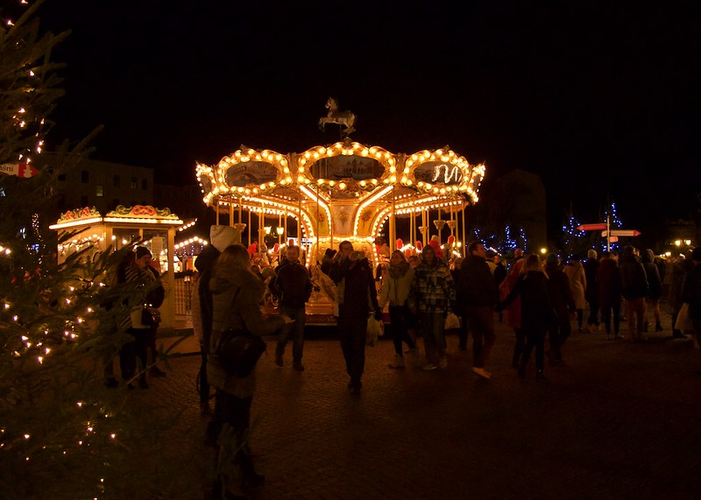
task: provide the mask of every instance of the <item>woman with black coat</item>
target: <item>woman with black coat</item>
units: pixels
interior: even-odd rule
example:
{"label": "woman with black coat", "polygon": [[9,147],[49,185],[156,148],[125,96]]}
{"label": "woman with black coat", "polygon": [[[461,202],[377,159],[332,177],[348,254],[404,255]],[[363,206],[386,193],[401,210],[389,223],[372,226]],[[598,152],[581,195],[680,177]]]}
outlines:
{"label": "woman with black coat", "polygon": [[544,347],[546,334],[552,324],[556,319],[552,304],[549,298],[547,282],[548,277],[544,271],[540,258],[536,254],[532,254],[527,257],[520,276],[514,287],[504,301],[500,303],[497,309],[502,310],[517,298],[521,297],[521,328],[526,338],[526,346],[518,368],[518,374],[520,378],[525,378],[526,368],[533,346],[536,350],[536,370],[538,379],[545,380],[543,372],[544,366]]}

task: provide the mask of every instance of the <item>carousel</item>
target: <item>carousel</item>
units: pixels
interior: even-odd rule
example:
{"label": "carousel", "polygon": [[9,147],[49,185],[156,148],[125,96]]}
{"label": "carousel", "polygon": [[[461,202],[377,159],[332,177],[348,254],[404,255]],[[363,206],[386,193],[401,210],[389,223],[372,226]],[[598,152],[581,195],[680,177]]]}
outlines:
{"label": "carousel", "polygon": [[[197,164],[196,173],[203,195],[203,202],[215,210],[217,224],[229,224],[239,231],[242,242],[248,242],[250,254],[264,255],[271,264],[284,253],[285,243],[294,242],[301,247],[317,289],[307,307],[311,323],[327,323],[328,312],[334,298],[333,287],[321,274],[318,266],[328,249],[335,250],[344,239],[352,242],[355,249],[363,251],[377,268],[395,247],[408,254],[420,252],[423,246],[437,239],[448,258],[462,254],[465,231],[465,207],[478,201],[479,186],[485,174],[485,165],[472,165],[462,156],[447,146],[439,149],[418,151],[411,154],[391,152],[381,147],[362,144],[347,138],[334,144],[313,147],[301,153],[281,153],[265,149],[257,150],[243,146],[214,165]],[[381,238],[390,243],[384,246],[377,244]]]}

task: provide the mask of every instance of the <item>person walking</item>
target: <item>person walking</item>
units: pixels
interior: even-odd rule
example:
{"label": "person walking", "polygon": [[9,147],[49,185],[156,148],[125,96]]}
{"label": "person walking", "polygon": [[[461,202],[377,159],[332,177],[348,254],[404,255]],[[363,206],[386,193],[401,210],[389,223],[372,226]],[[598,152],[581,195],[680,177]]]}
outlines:
{"label": "person walking", "polygon": [[645,270],[649,287],[645,302],[644,332],[648,332],[649,326],[648,315],[651,310],[655,323],[655,332],[659,332],[663,330],[661,323],[661,319],[659,303],[662,293],[662,282],[657,264],[655,262],[655,257],[652,249],[645,249],[641,254],[641,262]]}
{"label": "person walking", "polygon": [[[682,302],[688,304],[689,312],[689,317],[692,323],[694,335],[698,343],[701,344],[701,247],[695,247],[691,253],[691,261],[693,266],[684,278],[682,289]],[[699,370],[698,374],[701,374]]]}
{"label": "person walking", "polygon": [[564,266],[564,271],[568,278],[576,306],[578,331],[579,333],[583,333],[583,314],[586,303],[585,291],[587,287],[586,275],[579,255],[575,254],[570,257],[568,264]]}
{"label": "person walking", "polygon": [[546,256],[544,271],[548,277],[547,284],[548,295],[558,321],[549,326],[550,340],[550,350],[546,352],[549,358],[551,365],[556,366],[563,365],[562,348],[571,333],[571,320],[576,316],[576,309],[574,299],[567,275],[561,270],[559,257],[555,253],[551,253]]}
{"label": "person walking", "polygon": [[520,378],[524,378],[531,351],[535,346],[536,354],[536,377],[545,381],[544,368],[544,347],[546,333],[557,320],[548,292],[548,276],[544,271],[542,263],[538,255],[530,254],[526,259],[519,280],[504,301],[497,308],[502,309],[517,297],[521,296],[521,310],[522,316],[521,327],[526,339],[526,347],[519,365],[518,374]]}
{"label": "person walking", "polygon": [[293,342],[293,369],[301,372],[305,369],[302,363],[304,340],[305,320],[306,316],[305,303],[309,300],[312,290],[312,286],[309,271],[299,263],[300,251],[299,246],[288,246],[284,262],[276,270],[275,276],[271,279],[270,288],[278,298],[278,309],[280,313],[289,317],[295,321],[289,333],[286,328],[281,332],[277,342],[275,364],[282,368],[284,351],[290,334]]}
{"label": "person walking", "polygon": [[596,277],[599,265],[598,255],[595,249],[589,249],[587,253],[587,259],[583,265],[585,273],[586,282],[585,299],[589,306],[589,314],[585,331],[588,333],[593,331],[598,333],[600,326],[599,315],[600,303],[599,305],[598,284]]}
{"label": "person walking", "polygon": [[459,302],[465,306],[465,313],[473,339],[473,372],[485,379],[491,379],[491,373],[485,369],[491,350],[495,342],[494,307],[498,301],[498,293],[494,278],[486,261],[486,250],[484,244],[479,241],[472,241],[467,248],[468,254],[461,266],[459,286],[457,293]]}
{"label": "person walking", "polygon": [[197,384],[201,414],[205,416],[211,415],[210,401],[210,389],[207,376],[207,361],[212,329],[212,296],[209,286],[212,271],[217,260],[223,251],[240,240],[240,236],[233,227],[222,225],[210,225],[210,244],[206,245],[195,261],[194,265],[199,275],[196,285],[198,288],[199,312],[193,311],[193,314],[199,314],[199,325],[201,329],[200,355],[201,361]]}
{"label": "person walking", "polygon": [[[512,359],[512,367],[517,370],[520,365],[521,356],[525,349],[525,337],[521,330],[521,301],[518,295],[511,304],[506,307],[507,325],[514,330],[515,337],[515,341]],[[507,275],[498,286],[500,300],[504,300],[510,293],[519,278],[524,263],[523,252],[521,249],[515,249],[514,254],[515,261],[512,264]]]}
{"label": "person walking", "polygon": [[411,338],[408,332],[411,321],[408,303],[408,299],[415,271],[410,266],[401,250],[396,250],[391,254],[388,273],[383,279],[379,302],[379,306],[382,311],[385,305],[389,302],[390,327],[392,335],[395,353],[394,360],[388,366],[394,369],[400,369],[405,367],[403,344],[407,344],[409,353],[416,355],[416,347],[415,340]]}
{"label": "person walking", "polygon": [[411,309],[416,312],[418,319],[418,326],[423,335],[426,360],[426,364],[422,369],[429,371],[439,368],[444,369],[447,365],[447,361],[444,337],[444,327],[447,314],[454,309],[455,301],[455,288],[451,273],[445,261],[437,257],[432,246],[428,245],[423,249],[421,256],[421,263],[415,268],[415,272],[411,287],[409,298]]}
{"label": "person walking", "polygon": [[612,253],[608,251],[604,251],[601,256],[599,268],[597,272],[597,279],[599,290],[599,294],[600,308],[605,330],[607,340],[611,339],[612,331],[611,329],[613,325],[613,338],[619,338],[621,302],[621,279],[617,261]]}
{"label": "person walking", "polygon": [[675,328],[677,317],[683,303],[681,295],[684,278],[689,271],[693,268],[693,261],[680,251],[672,264],[670,275],[670,284],[668,294],[668,302],[672,318],[671,323],[673,331],[673,338],[684,338],[687,336],[680,330]]}
{"label": "person walking", "polygon": [[345,240],[340,245],[329,275],[337,286],[336,293],[336,300],[338,307],[337,327],[342,351],[346,366],[346,371],[350,378],[348,385],[351,395],[359,395],[362,387],[361,379],[364,371],[367,328],[369,314],[373,313],[378,320],[382,320],[382,311],[378,304],[374,278],[370,264],[362,252],[354,251],[352,242]]}
{"label": "person walking", "polygon": [[255,368],[248,376],[240,377],[231,372],[217,355],[226,330],[246,330],[256,336],[274,334],[292,320],[283,315],[274,315],[264,318],[260,306],[266,286],[252,273],[247,249],[238,243],[224,249],[211,272],[209,288],[212,296],[212,326],[207,367],[208,382],[216,389],[214,415],[212,423],[217,445],[217,478],[214,486],[215,498],[223,498],[222,494],[243,496],[248,489],[262,485],[265,477],[256,472],[247,446],[251,407],[256,385]]}
{"label": "person walking", "polygon": [[644,328],[645,302],[644,301],[649,291],[649,285],[645,269],[642,264],[638,259],[634,246],[625,246],[620,259],[619,268],[621,276],[621,291],[622,295],[625,300],[625,315],[627,319],[628,331],[632,341],[639,342],[646,340],[643,336]]}

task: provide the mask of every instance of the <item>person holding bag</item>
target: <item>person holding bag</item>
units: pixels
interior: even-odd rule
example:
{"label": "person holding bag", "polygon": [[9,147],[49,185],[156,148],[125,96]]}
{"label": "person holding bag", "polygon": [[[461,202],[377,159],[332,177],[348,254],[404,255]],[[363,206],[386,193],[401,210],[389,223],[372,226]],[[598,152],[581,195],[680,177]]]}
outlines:
{"label": "person holding bag", "polygon": [[[247,489],[262,485],[264,477],[256,472],[247,450],[247,444],[252,400],[255,390],[255,369],[247,376],[238,375],[234,367],[225,365],[224,358],[218,355],[220,346],[227,337],[229,332],[245,330],[254,336],[273,335],[292,320],[284,316],[263,317],[260,305],[265,289],[264,283],[252,272],[248,252],[242,245],[236,244],[226,248],[218,258],[213,269],[209,285],[212,296],[213,313],[212,318],[212,329],[207,367],[208,383],[216,389],[213,423],[213,431],[217,437],[217,479],[214,486],[215,495],[223,490],[232,495],[244,495]],[[223,463],[222,457],[233,457],[233,463]]]}
{"label": "person holding bag", "polygon": [[338,315],[337,324],[340,343],[346,366],[346,371],[350,379],[348,385],[351,395],[360,395],[362,384],[361,380],[365,365],[365,352],[368,321],[368,317],[372,312],[378,320],[382,318],[382,311],[379,307],[373,274],[369,261],[361,251],[354,251],[352,242],[345,240],[340,243],[339,250],[329,274],[331,278],[337,286],[336,299],[338,306]]}

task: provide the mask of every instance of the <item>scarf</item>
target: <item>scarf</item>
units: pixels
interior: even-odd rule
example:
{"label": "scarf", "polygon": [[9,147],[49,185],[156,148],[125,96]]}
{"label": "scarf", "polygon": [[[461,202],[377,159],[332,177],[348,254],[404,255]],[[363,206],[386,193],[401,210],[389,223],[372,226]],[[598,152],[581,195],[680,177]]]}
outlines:
{"label": "scarf", "polygon": [[395,266],[390,264],[389,269],[389,274],[391,278],[395,279],[399,279],[405,275],[409,269],[410,266],[408,262],[402,261],[401,263]]}

